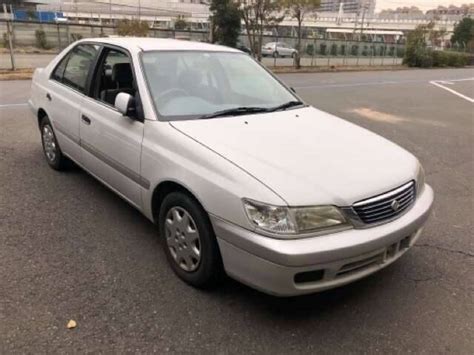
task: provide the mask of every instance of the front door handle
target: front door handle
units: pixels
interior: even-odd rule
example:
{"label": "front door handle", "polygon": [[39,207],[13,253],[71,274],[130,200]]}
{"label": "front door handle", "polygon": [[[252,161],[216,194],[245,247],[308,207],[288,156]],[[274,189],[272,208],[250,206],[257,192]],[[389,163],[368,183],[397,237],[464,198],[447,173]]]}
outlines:
{"label": "front door handle", "polygon": [[84,123],[88,125],[92,124],[91,123],[91,119],[84,115],[82,115],[81,118]]}
{"label": "front door handle", "polygon": [[47,92],[46,97],[49,101],[52,101],[52,98],[50,94],[48,93]]}

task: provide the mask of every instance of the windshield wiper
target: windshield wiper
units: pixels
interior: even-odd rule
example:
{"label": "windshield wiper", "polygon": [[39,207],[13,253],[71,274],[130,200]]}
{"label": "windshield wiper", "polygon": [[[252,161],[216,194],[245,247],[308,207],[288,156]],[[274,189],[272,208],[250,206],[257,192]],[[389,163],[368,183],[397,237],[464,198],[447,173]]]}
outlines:
{"label": "windshield wiper", "polygon": [[296,101],[290,101],[281,105],[271,108],[268,109],[268,112],[272,112],[281,110],[285,110],[292,107],[304,105],[304,103],[300,101],[294,100]]}
{"label": "windshield wiper", "polygon": [[207,114],[199,117],[200,119],[217,118],[215,117],[231,116],[242,115],[250,113],[255,113],[266,112],[270,111],[266,108],[262,107],[249,107],[243,106],[241,107],[232,108],[228,109],[214,112],[214,113]]}

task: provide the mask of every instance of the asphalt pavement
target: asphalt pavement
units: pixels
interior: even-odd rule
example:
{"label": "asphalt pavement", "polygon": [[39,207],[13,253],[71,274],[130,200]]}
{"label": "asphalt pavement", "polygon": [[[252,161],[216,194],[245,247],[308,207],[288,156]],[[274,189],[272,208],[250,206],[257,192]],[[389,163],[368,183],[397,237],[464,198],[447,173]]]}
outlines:
{"label": "asphalt pavement", "polygon": [[[270,297],[229,279],[217,290],[203,292],[189,287],[174,276],[167,264],[158,239],[156,228],[133,208],[78,168],[62,173],[51,170],[42,157],[39,132],[26,105],[29,92],[29,81],[0,82],[0,353],[130,352],[217,353],[445,353],[474,354],[474,163],[474,69],[468,69],[347,73],[302,74],[280,75],[308,103],[375,132],[399,144],[417,155],[425,167],[428,182],[436,192],[434,211],[418,244],[397,262],[372,276],[342,288],[308,296],[285,299]],[[77,322],[76,329],[66,329],[71,318]]]}

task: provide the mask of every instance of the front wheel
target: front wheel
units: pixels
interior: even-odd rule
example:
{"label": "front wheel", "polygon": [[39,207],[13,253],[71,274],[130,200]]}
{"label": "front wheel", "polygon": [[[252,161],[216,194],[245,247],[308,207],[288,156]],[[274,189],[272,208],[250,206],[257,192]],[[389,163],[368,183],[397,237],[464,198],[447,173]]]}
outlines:
{"label": "front wheel", "polygon": [[293,52],[291,55],[292,58],[294,59],[296,56],[296,52]]}
{"label": "front wheel", "polygon": [[180,192],[173,192],[166,196],[160,209],[159,218],[159,229],[160,235],[164,242],[164,249],[169,263],[176,275],[190,285],[201,288],[212,286],[219,280],[222,273],[222,265],[220,253],[212,227],[207,214],[198,202],[187,194]]}
{"label": "front wheel", "polygon": [[279,55],[278,51],[274,51],[276,52],[273,52],[273,56],[274,58],[278,58],[279,56]]}

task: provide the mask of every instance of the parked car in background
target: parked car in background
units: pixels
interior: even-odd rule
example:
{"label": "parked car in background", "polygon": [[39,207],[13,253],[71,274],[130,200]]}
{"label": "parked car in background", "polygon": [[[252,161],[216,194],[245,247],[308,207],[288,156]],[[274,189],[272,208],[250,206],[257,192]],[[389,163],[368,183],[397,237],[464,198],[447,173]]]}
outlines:
{"label": "parked car in background", "polygon": [[251,54],[251,49],[245,45],[239,42],[238,44],[237,42],[237,47],[235,47],[239,50],[244,52],[248,54]]}
{"label": "parked car in background", "polygon": [[294,57],[298,51],[287,44],[283,42],[271,42],[266,44],[262,47],[262,55],[264,56],[281,57]]}
{"label": "parked car in background", "polygon": [[204,287],[215,283],[223,273],[262,291],[279,296],[289,296],[315,292],[343,285],[371,274],[394,262],[411,248],[419,238],[432,206],[433,190],[425,183],[423,168],[414,156],[399,146],[371,132],[308,105],[251,57],[233,48],[179,40],[148,38],[97,38],[78,41],[70,45],[44,69],[36,69],[32,81],[30,105],[40,132],[45,159],[52,169],[61,170],[72,160],[157,224],[158,233],[171,268],[182,280],[196,287]]}

